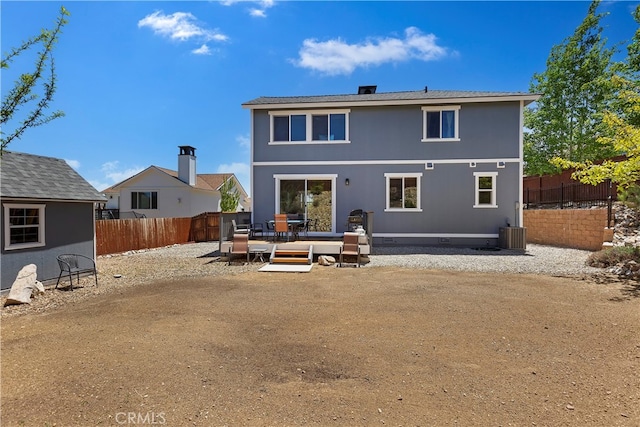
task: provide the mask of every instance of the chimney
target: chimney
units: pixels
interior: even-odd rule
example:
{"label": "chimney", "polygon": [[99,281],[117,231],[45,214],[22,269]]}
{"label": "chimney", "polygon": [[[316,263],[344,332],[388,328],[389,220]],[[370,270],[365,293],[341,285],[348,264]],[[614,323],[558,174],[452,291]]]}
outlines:
{"label": "chimney", "polygon": [[196,182],[196,165],[195,148],[190,146],[179,146],[180,152],[178,159],[178,178],[182,181],[186,183],[191,186],[195,186]]}

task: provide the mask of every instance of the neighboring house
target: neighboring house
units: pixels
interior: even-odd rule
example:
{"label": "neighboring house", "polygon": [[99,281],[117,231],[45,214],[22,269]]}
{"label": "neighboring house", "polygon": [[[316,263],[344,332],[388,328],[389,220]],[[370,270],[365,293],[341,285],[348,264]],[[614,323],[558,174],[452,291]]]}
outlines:
{"label": "neighboring house", "polygon": [[196,174],[195,148],[188,146],[179,146],[180,151],[178,157],[178,171],[152,166],[125,180],[108,188],[102,192],[107,196],[106,209],[119,209],[121,214],[134,212],[144,215],[149,218],[174,217],[192,217],[205,212],[219,212],[221,197],[220,188],[226,179],[232,179],[240,196],[237,211],[249,211],[250,201],[246,192],[234,174]]}
{"label": "neighboring house", "polygon": [[3,207],[0,211],[2,225],[1,232],[1,290],[10,288],[19,271],[27,264],[35,264],[37,268],[37,277],[40,282],[58,278],[60,270],[56,258],[59,254],[70,253],[80,254],[95,259],[95,224],[94,203],[105,201],[104,197],[63,160],[55,158],[5,151],[0,159],[0,201]]}
{"label": "neighboring house", "polygon": [[261,97],[242,104],[251,112],[252,173],[251,182],[253,222],[260,222],[272,218],[275,213],[297,213],[317,221],[316,228],[311,227],[311,234],[338,235],[348,229],[350,212],[359,209],[369,213],[366,223],[371,227],[374,243],[382,244],[459,245],[496,245],[501,226],[522,226],[523,125],[523,107],[539,98],[536,94],[513,92],[442,91],[427,90],[376,94],[376,86],[362,86],[356,94],[342,95],[285,97]]}

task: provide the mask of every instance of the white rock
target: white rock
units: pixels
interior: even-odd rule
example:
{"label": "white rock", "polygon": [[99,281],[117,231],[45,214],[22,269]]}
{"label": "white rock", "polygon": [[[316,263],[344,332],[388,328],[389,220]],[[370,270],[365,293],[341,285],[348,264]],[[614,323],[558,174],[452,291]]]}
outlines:
{"label": "white rock", "polygon": [[12,286],[9,294],[5,303],[5,305],[19,304],[29,304],[31,301],[31,296],[34,289],[42,294],[44,291],[43,284],[36,280],[37,276],[37,268],[35,264],[30,264],[23,267],[19,272]]}
{"label": "white rock", "polygon": [[336,263],[336,261],[335,257],[327,255],[320,255],[318,258],[318,264],[321,265],[328,266],[332,265]]}

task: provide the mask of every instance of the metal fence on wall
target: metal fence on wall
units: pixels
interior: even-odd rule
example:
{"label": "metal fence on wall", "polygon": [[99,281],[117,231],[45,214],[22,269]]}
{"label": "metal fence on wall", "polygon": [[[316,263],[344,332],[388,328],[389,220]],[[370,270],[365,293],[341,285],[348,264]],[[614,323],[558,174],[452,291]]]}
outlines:
{"label": "metal fence on wall", "polygon": [[610,180],[607,180],[597,185],[591,185],[578,182],[572,183],[560,183],[560,186],[552,187],[524,188],[524,197],[525,209],[563,209],[586,208],[597,206],[606,206],[608,210],[608,226],[612,227],[612,204],[617,198],[617,194]]}

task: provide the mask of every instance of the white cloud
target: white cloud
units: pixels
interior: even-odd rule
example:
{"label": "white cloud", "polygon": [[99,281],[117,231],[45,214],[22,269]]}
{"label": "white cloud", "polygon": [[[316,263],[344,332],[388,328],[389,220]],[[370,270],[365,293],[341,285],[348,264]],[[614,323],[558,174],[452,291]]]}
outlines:
{"label": "white cloud", "polygon": [[112,185],[108,183],[92,180],[87,181],[97,190],[100,192],[101,192]]}
{"label": "white cloud", "polygon": [[236,137],[236,141],[241,148],[248,151],[250,147],[250,137],[247,135],[240,135]]}
{"label": "white cloud", "polygon": [[249,8],[248,11],[249,15],[253,17],[263,18],[267,18],[266,10],[274,6],[276,1],[272,0],[259,0],[255,1],[237,0],[222,0],[220,3],[225,6],[230,6],[234,5],[238,3],[254,3],[258,6]]}
{"label": "white cloud", "polygon": [[260,9],[253,8],[249,9],[249,14],[254,17],[266,17],[266,13],[265,10],[261,9]]}
{"label": "white cloud", "polygon": [[104,174],[104,178],[110,183],[107,187],[118,183],[133,176],[138,173],[145,169],[144,167],[135,166],[126,168],[127,169],[121,169],[119,161],[113,161],[104,163],[101,168],[101,172]]}
{"label": "white cloud", "polygon": [[447,48],[437,45],[435,34],[425,34],[415,27],[410,27],[405,30],[405,38],[380,38],[370,39],[364,42],[355,44],[349,44],[340,39],[336,39],[320,42],[314,39],[307,39],[303,41],[303,46],[299,52],[299,59],[292,62],[299,67],[312,69],[328,75],[350,74],[359,67],[377,66],[386,63],[395,63],[415,59],[426,61],[437,60],[450,54]]}
{"label": "white cloud", "polygon": [[233,173],[240,182],[246,192],[250,191],[249,181],[250,173],[250,168],[249,164],[245,163],[234,162],[230,164],[223,164],[219,165],[217,169],[217,173]]}
{"label": "white cloud", "polygon": [[65,162],[71,167],[75,170],[78,170],[80,167],[80,162],[76,160],[65,159]]}
{"label": "white cloud", "polygon": [[206,29],[198,24],[195,16],[187,12],[176,12],[170,15],[166,15],[161,11],[157,11],[138,21],[138,28],[146,27],[150,28],[155,34],[179,41],[186,41],[190,39],[209,41],[213,40],[218,41],[226,41],[229,37],[215,30]]}
{"label": "white cloud", "polygon": [[202,46],[198,48],[191,51],[193,54],[200,55],[211,55],[211,51],[207,45],[205,44],[202,45]]}

